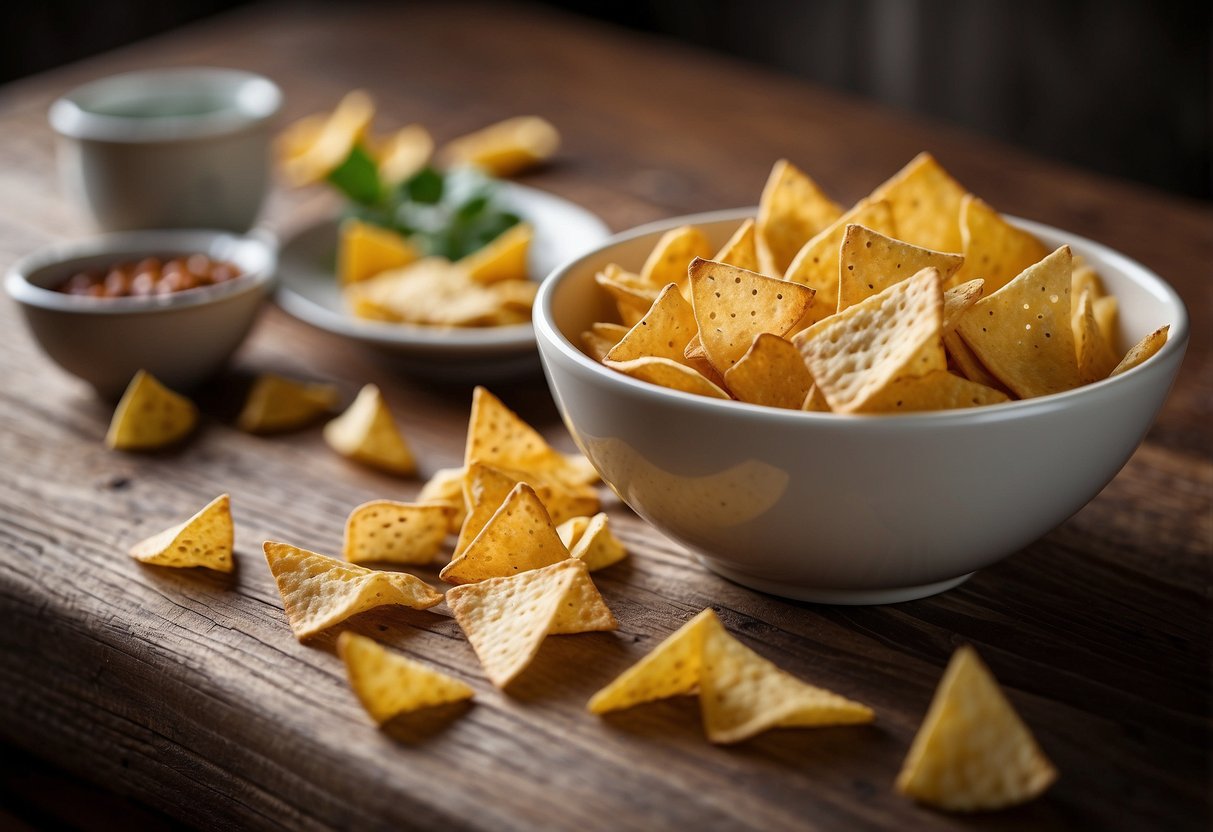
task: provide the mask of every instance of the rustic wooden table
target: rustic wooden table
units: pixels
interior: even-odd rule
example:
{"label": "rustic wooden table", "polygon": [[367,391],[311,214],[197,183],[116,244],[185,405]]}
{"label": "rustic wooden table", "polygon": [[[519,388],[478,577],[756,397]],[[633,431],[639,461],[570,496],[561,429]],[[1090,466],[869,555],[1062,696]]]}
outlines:
{"label": "rustic wooden table", "polygon": [[[372,90],[387,120],[424,122],[441,138],[514,113],[540,112],[559,124],[567,143],[558,164],[526,180],[590,206],[616,230],[667,215],[753,203],[774,158],[796,159],[843,202],[863,194],[921,149],[931,149],[963,182],[1004,211],[1057,225],[1116,247],[1162,273],[1187,299],[1195,332],[1182,375],[1146,443],[1100,497],[1043,539],[943,596],[896,606],[834,609],[782,601],[723,582],[617,504],[611,519],[634,555],[629,565],[601,573],[597,581],[620,622],[618,633],[549,639],[538,662],[508,697],[492,689],[446,610],[366,614],[351,626],[443,667],[476,687],[475,707],[423,735],[391,736],[374,730],[348,689],[330,637],[303,647],[289,633],[259,543],[271,536],[337,552],[347,509],[371,497],[411,498],[420,481],[395,481],[348,465],[325,450],[316,429],[278,439],[256,439],[231,428],[222,384],[208,397],[209,422],[180,452],[142,457],[108,452],[101,443],[110,409],[40,355],[6,299],[0,314],[0,740],[188,823],[209,827],[695,828],[1207,828],[1210,816],[1210,441],[1213,212],[1199,205],[1039,160],[976,136],[885,111],[786,78],[668,43],[523,7],[270,7],[243,11],[14,85],[0,92],[0,260],[87,231],[56,190],[46,108],[52,97],[86,78],[168,63],[239,66],[273,76],[287,92],[287,118],[323,109],[354,86]],[[873,705],[880,716],[874,728],[771,732],[737,748],[709,747],[690,702],[667,702],[602,721],[583,712],[586,697],[705,605],[716,606],[729,629],[789,670]],[[962,641],[976,644],[1062,774],[1045,798],[1014,811],[970,820],[921,809],[893,794],[891,783],[952,649]],[[338,380],[349,393],[368,380],[381,384],[428,472],[460,460],[470,391],[435,388],[394,376],[363,351],[270,310],[235,363],[241,373],[270,369]],[[239,568],[233,578],[142,568],[124,554],[129,544],[225,491],[233,495]],[[541,381],[509,385],[487,383],[562,446],[570,447]],[[268,219],[282,229],[298,216],[300,197],[276,195]]]}

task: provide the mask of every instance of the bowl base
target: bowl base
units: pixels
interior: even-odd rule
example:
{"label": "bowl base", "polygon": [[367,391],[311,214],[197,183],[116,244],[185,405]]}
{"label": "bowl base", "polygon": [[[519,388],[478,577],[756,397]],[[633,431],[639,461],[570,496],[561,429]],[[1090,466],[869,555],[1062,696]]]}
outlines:
{"label": "bowl base", "polygon": [[711,571],[733,582],[754,590],[794,600],[820,604],[843,605],[876,605],[891,604],[914,600],[938,594],[960,585],[976,573],[970,573],[942,581],[928,584],[882,589],[834,589],[825,587],[797,586],[761,578],[737,571],[707,558],[697,556],[698,560]]}

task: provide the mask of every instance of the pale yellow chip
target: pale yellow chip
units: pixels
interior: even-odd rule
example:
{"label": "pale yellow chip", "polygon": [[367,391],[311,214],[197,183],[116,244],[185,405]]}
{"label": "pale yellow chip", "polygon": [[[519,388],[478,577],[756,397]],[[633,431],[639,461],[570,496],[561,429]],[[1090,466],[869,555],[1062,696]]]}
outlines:
{"label": "pale yellow chip", "polygon": [[518,223],[505,231],[487,245],[458,261],[457,265],[461,267],[473,281],[483,284],[491,284],[503,281],[529,281],[528,255],[534,236],[533,227],[527,223]]}
{"label": "pale yellow chip", "polygon": [[503,310],[522,312],[525,319],[529,315],[539,288],[539,284],[528,279],[509,279],[490,284],[488,288],[495,295]]}
{"label": "pale yellow chip", "polygon": [[1001,288],[1022,272],[1048,255],[1050,250],[1031,234],[1010,224],[996,211],[980,199],[968,193],[961,201],[960,214],[960,228],[965,262],[952,283],[944,282],[947,286],[975,278],[984,278],[987,292],[992,293]]}
{"label": "pale yellow chip", "polygon": [[563,543],[543,503],[530,485],[518,482],[476,535],[440,572],[439,577],[448,583],[455,584],[473,583],[494,577],[504,577],[544,567],[568,558],[570,553]]}
{"label": "pale yellow chip", "polygon": [[382,180],[391,185],[405,181],[424,168],[429,162],[434,150],[434,143],[430,134],[422,125],[412,124],[398,130],[379,145],[376,155],[379,173]]}
{"label": "pale yellow chip", "polygon": [[701,374],[713,384],[725,390],[724,376],[712,365],[697,331],[685,348],[683,355],[686,364]]}
{"label": "pale yellow chip", "polygon": [[558,151],[560,143],[560,134],[549,121],[536,116],[519,116],[499,122],[472,133],[453,140],[443,147],[440,156],[446,166],[465,165],[476,166],[497,177],[508,177],[549,159]]}
{"label": "pale yellow chip", "polygon": [[454,703],[472,698],[475,692],[463,682],[397,653],[391,652],[374,640],[345,630],[337,638],[337,652],[344,663],[351,687],[369,716],[378,724],[382,725],[397,716],[423,709]]}
{"label": "pale yellow chip", "polygon": [[462,267],[441,257],[427,257],[403,267],[382,272],[364,281],[345,286],[342,293],[354,315],[369,319],[434,326],[470,327],[495,326],[525,322],[530,316],[508,306],[495,287],[481,284],[473,280]]}
{"label": "pale yellow chip", "polygon": [[235,568],[232,555],[234,534],[229,495],[222,494],[186,521],[145,539],[131,548],[129,554],[141,562],[166,567],[203,567],[222,572],[230,572]]}
{"label": "pale yellow chip", "polygon": [[621,324],[598,322],[591,325],[591,329],[581,333],[581,342],[586,354],[595,360],[601,362],[609,352],[628,332],[629,328]]}
{"label": "pale yellow chip", "polygon": [[711,742],[725,744],[740,742],[772,728],[837,726],[870,723],[876,718],[871,708],[824,689],[810,685],[785,672],[732,637],[721,627],[705,631],[702,647],[702,664],[700,674],[700,701],[705,732]]}
{"label": "pale yellow chip", "polygon": [[119,450],[151,450],[174,444],[192,432],[198,421],[198,410],[190,400],[166,388],[149,373],[140,370],[132,379],[115,410],[104,441],[109,448]]}
{"label": "pale yellow chip", "polygon": [[280,166],[286,180],[292,185],[301,186],[320,181],[344,162],[355,145],[364,139],[374,114],[374,103],[370,96],[362,90],[356,90],[347,94],[321,124],[312,118],[297,128],[289,129],[286,142],[279,147],[285,152],[280,159]]}
{"label": "pale yellow chip", "polygon": [[1115,376],[1128,371],[1140,365],[1157,353],[1167,342],[1169,335],[1169,324],[1164,326],[1152,332],[1132,348],[1112,371],[1109,376]]}
{"label": "pale yellow chip", "polygon": [[1079,376],[1084,384],[1091,383],[1107,378],[1118,363],[1118,356],[1113,347],[1105,338],[1096,318],[1094,300],[1090,289],[1084,289],[1076,305],[1072,319],[1072,328],[1075,341]]}
{"label": "pale yellow chip", "polygon": [[603,270],[595,275],[595,280],[614,300],[622,323],[629,328],[639,321],[655,301],[661,287],[651,285],[639,276],[623,269],[616,264],[608,264]]}
{"label": "pale yellow chip", "polygon": [[849,225],[857,225],[891,236],[895,235],[895,225],[889,203],[862,201],[831,225],[822,230],[802,247],[784,273],[784,279],[814,289],[816,298],[797,328],[805,327],[835,313],[838,309],[840,277],[840,253],[846,230]]}
{"label": "pale yellow chip", "polygon": [[557,526],[557,532],[563,544],[568,548],[570,556],[584,561],[591,572],[608,567],[624,559],[627,555],[627,550],[610,530],[607,515],[599,512],[592,517],[574,517]]}
{"label": "pale yellow chip", "polygon": [[279,542],[265,541],[263,549],[283,601],[287,619],[297,639],[303,641],[352,616],[379,606],[397,605],[424,610],[441,602],[443,596],[417,577],[407,573],[377,571]]}
{"label": "pale yellow chip", "polygon": [[820,391],[834,412],[858,412],[896,379],[946,369],[946,359],[941,338],[943,303],[942,284],[937,270],[928,268],[872,297],[866,299],[796,335],[793,342],[802,355]]}
{"label": "pale yellow chip", "polygon": [[776,275],[783,274],[804,244],[838,219],[843,212],[841,207],[826,196],[813,180],[787,160],[779,160],[774,165],[762,192],[755,229],[757,251],[761,268],[752,270]]}
{"label": "pale yellow chip", "polygon": [[1004,403],[1010,399],[1000,390],[961,377],[946,370],[936,370],[921,376],[911,376],[897,379],[867,400],[857,412],[872,413],[890,413],[953,410]]}
{"label": "pale yellow chip", "polygon": [[343,554],[346,560],[354,563],[373,562],[404,564],[426,564],[432,562],[442,550],[453,508],[438,504],[412,504],[387,500],[377,500],[365,503],[352,510],[346,521]]}
{"label": "pale yellow chip", "polygon": [[984,279],[978,278],[951,286],[945,291],[942,328],[945,334],[954,331],[957,323],[967,310],[983,297],[985,290]]}
{"label": "pale yellow chip", "polygon": [[511,577],[495,578],[451,589],[446,595],[448,606],[470,642],[491,682],[499,688],[505,687],[531,663],[547,635],[615,630],[618,625],[590,578],[586,564],[579,559],[567,558],[546,568],[524,572]]}
{"label": "pale yellow chip", "polygon": [[1074,254],[1072,258],[1072,297],[1076,298],[1080,297],[1084,288],[1092,291],[1094,300],[1107,296],[1102,280],[1092,266],[1080,255]]}
{"label": "pale yellow chip", "polygon": [[956,330],[986,368],[1003,384],[1022,399],[1071,389],[1082,384],[1071,323],[1071,257],[1069,248],[1064,246],[1022,273],[1001,289],[981,299],[960,318]]}
{"label": "pale yellow chip", "polygon": [[464,480],[466,471],[464,467],[439,469],[422,487],[417,497],[417,503],[442,505],[451,509],[447,522],[447,533],[457,534],[462,526],[467,514],[467,509],[464,499]]}
{"label": "pale yellow chip", "polygon": [[922,803],[946,810],[964,812],[994,810],[1021,804],[1042,794],[1056,780],[1057,772],[1000,689],[992,675],[970,646],[955,651],[896,781],[897,791]]}
{"label": "pale yellow chip", "polygon": [[784,336],[801,320],[814,300],[813,290],[807,287],[712,261],[696,260],[690,266],[692,301],[700,339],[709,360],[719,373],[725,373],[748,351],[754,340],[761,332]]}
{"label": "pale yellow chip", "polygon": [[763,271],[757,254],[755,224],[754,219],[746,219],[742,223],[721,249],[711,259],[749,271],[758,272]]}
{"label": "pale yellow chip", "polygon": [[688,277],[687,270],[693,259],[709,257],[712,252],[709,241],[700,229],[693,226],[681,226],[665,233],[647,258],[640,273],[640,277],[645,284],[658,290],[671,283],[683,288],[687,285]]}
{"label": "pale yellow chip", "polygon": [[337,272],[340,283],[344,285],[363,281],[389,270],[409,265],[420,258],[420,251],[411,243],[395,231],[351,218],[341,223],[338,241]]}
{"label": "pale yellow chip", "polygon": [[949,363],[958,374],[969,380],[1005,392],[1009,391],[986,369],[979,359],[955,331],[944,331],[943,340]]}
{"label": "pale yellow chip", "polygon": [[688,344],[698,331],[694,310],[675,284],[671,283],[664,288],[646,313],[604,357],[608,360],[618,362],[653,356],[666,358],[679,363],[687,363],[684,353]]}
{"label": "pale yellow chip", "polygon": [[324,427],[324,439],[336,452],[350,459],[387,472],[404,475],[413,474],[416,469],[415,460],[408,445],[396,426],[390,411],[377,386],[368,383],[361,390],[355,400],[345,412]]}
{"label": "pale yellow chip", "polygon": [[920,246],[946,252],[964,252],[960,229],[960,208],[967,191],[941,167],[931,154],[925,152],[919,154],[900,171],[876,189],[869,198],[873,200],[887,200],[891,205],[898,238]]}
{"label": "pale yellow chip", "polygon": [[[1105,341],[1110,345],[1115,345],[1117,341],[1118,321],[1118,299],[1113,296],[1095,296],[1093,298],[1093,310],[1097,325]],[[1081,293],[1077,296],[1081,298]]]}
{"label": "pale yellow chip", "polygon": [[872,296],[928,267],[937,268],[945,286],[950,285],[950,279],[965,261],[962,255],[931,250],[898,240],[859,225],[846,225],[839,256],[839,280],[837,311],[841,311],[858,302]]}
{"label": "pale yellow chip", "polygon": [[700,683],[703,647],[706,632],[723,630],[714,610],[706,608],[665,639],[643,658],[598,692],[588,701],[587,708],[591,713],[602,714],[632,707],[636,705],[680,695],[693,694]]}
{"label": "pale yellow chip", "polygon": [[800,409],[815,383],[799,351],[787,340],[769,333],[759,334],[745,355],[725,373],[724,379],[729,390],[738,400],[754,404],[790,409]]}
{"label": "pale yellow chip", "polygon": [[623,362],[603,361],[606,366],[631,377],[673,390],[714,398],[726,399],[730,398],[727,392],[694,369],[671,359],[660,357],[645,357]]}
{"label": "pale yellow chip", "polygon": [[274,374],[261,374],[255,381],[237,418],[237,424],[242,430],[253,433],[270,433],[295,429],[308,425],[332,410],[339,403],[339,394],[335,385],[294,381]]}

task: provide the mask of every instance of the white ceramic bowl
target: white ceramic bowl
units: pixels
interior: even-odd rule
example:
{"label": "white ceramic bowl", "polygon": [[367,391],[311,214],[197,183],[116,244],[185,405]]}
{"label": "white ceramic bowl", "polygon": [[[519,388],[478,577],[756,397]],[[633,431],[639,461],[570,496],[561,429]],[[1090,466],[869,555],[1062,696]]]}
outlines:
{"label": "white ceramic bowl", "polygon": [[614,320],[612,307],[593,281],[594,273],[611,261],[636,269],[664,230],[691,222],[720,246],[751,209],[676,218],[617,236],[599,249],[558,269],[542,287],[534,307],[537,339],[551,391],[574,439],[623,501],[656,528],[694,552],[712,570],[739,583],[769,593],[815,602],[855,604],[892,603],[941,592],[1041,537],[1094,498],[1125,464],[1151,425],[1177,373],[1189,336],[1187,310],[1167,283],[1141,265],[1101,245],[1043,225],[1016,221],[1052,247],[1065,243],[1095,267],[1120,304],[1120,343],[1125,349],[1161,325],[1171,324],[1169,342],[1152,360],[1120,376],[1065,393],[983,409],[888,416],[851,416],[790,411],[700,397],[647,384],[602,367],[579,350],[577,336],[595,320]]}
{"label": "white ceramic bowl", "polygon": [[[6,273],[5,288],[21,309],[30,332],[48,356],[66,371],[87,381],[105,398],[117,398],[138,369],[145,369],[171,388],[183,390],[199,384],[220,369],[245,338],[273,284],[277,253],[272,239],[264,235],[239,236],[216,231],[162,230],[118,233],[49,246],[18,261]],[[52,289],[75,273],[151,256],[169,256],[198,253],[236,264],[243,274],[222,284],[153,297],[97,298],[63,294]]]}

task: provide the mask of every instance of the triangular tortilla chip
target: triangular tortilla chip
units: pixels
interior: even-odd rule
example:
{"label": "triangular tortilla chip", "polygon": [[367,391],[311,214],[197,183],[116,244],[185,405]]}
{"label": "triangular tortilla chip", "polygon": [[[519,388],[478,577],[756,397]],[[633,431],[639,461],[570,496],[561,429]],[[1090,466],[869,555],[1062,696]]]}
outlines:
{"label": "triangular tortilla chip", "polygon": [[958,374],[969,380],[1001,391],[1005,394],[1009,392],[986,368],[958,334],[954,331],[944,331],[943,340],[949,364]]}
{"label": "triangular tortilla chip", "polygon": [[508,177],[554,156],[560,146],[560,134],[550,122],[537,116],[518,116],[495,123],[470,134],[452,140],[440,150],[439,156],[444,166],[473,165],[496,177]]}
{"label": "triangular tortilla chip", "polygon": [[965,263],[952,282],[945,281],[946,286],[976,278],[985,278],[987,292],[992,294],[1026,269],[1049,255],[1049,250],[1031,234],[1008,223],[1000,214],[979,198],[969,194],[961,200],[960,215],[960,227]]}
{"label": "triangular tortilla chip", "polygon": [[1001,289],[977,302],[958,322],[956,330],[986,368],[1003,384],[1022,399],[1073,389],[1081,384],[1071,321],[1071,257],[1069,248],[1064,246],[1022,273]]}
{"label": "triangular tortilla chip", "polygon": [[960,229],[960,209],[966,190],[943,169],[930,153],[919,154],[900,171],[876,189],[870,196],[870,200],[887,200],[891,205],[898,238],[920,246],[946,252],[964,252]]}
{"label": "triangular tortilla chip", "polygon": [[915,376],[946,369],[946,359],[941,340],[943,296],[938,270],[925,269],[908,280],[895,284],[879,294],[864,300],[796,335],[792,341],[801,353],[817,386],[834,412],[856,412],[895,380],[904,376]]}
{"label": "triangular tortilla chip", "polygon": [[697,324],[692,306],[683,296],[675,284],[668,284],[661,292],[651,307],[644,316],[606,355],[606,360],[621,362],[646,357],[659,356],[685,364],[684,349],[697,332]]}
{"label": "triangular tortilla chip", "polygon": [[351,687],[366,711],[376,723],[380,725],[401,714],[465,700],[472,698],[475,692],[463,682],[397,653],[390,651],[374,640],[345,630],[337,638],[337,652],[344,663]]}
{"label": "triangular tortilla chip", "polygon": [[547,635],[615,630],[618,625],[590,578],[585,562],[569,558],[550,566],[503,578],[495,578],[451,589],[446,596],[448,605],[479,658],[490,681],[499,688],[505,687],[531,663]]}
{"label": "triangular tortilla chip", "polygon": [[848,225],[858,225],[891,236],[896,233],[891,209],[888,203],[862,201],[831,225],[825,228],[802,247],[784,273],[784,279],[814,289],[817,294],[814,302],[797,328],[804,328],[838,311],[838,295],[840,279],[840,250]]}
{"label": "triangular tortilla chip", "polygon": [[399,605],[417,609],[426,609],[440,603],[443,597],[422,580],[408,573],[376,571],[283,543],[266,541],[263,547],[269,567],[282,598],[287,619],[297,639],[302,641],[354,615],[379,606]]}
{"label": "triangular tortilla chip", "polygon": [[932,267],[937,269],[945,286],[964,261],[961,255],[927,249],[898,240],[859,225],[846,225],[840,252],[840,263],[837,311],[840,311],[897,283],[912,276],[924,268]]}
{"label": "triangular tortilla chip", "polygon": [[1094,300],[1108,295],[1101,278],[1091,265],[1087,263],[1081,255],[1072,254],[1072,297],[1076,298],[1080,297],[1083,290],[1088,288],[1092,291]]}
{"label": "triangular tortilla chip", "polygon": [[464,479],[467,470],[463,467],[439,469],[422,487],[415,501],[421,504],[434,504],[448,506],[452,511],[448,518],[447,532],[457,534],[462,526],[467,514],[467,509],[464,499]]}
{"label": "triangular tortilla chip", "polygon": [[953,331],[962,316],[979,300],[983,297],[985,290],[984,279],[978,278],[955,285],[945,291],[943,312],[942,331],[946,334]]}
{"label": "triangular tortilla chip", "polygon": [[758,335],[745,355],[725,373],[725,381],[729,390],[738,400],[754,404],[790,409],[800,409],[814,381],[799,351],[787,340],[769,333],[763,333]]}
{"label": "triangular tortilla chip", "polygon": [[630,328],[621,324],[602,322],[593,323],[590,329],[581,333],[581,341],[587,355],[601,362],[612,347],[616,345],[628,332]]}
{"label": "triangular tortilla chip", "polygon": [[160,566],[177,567],[204,567],[222,572],[231,572],[234,567],[232,555],[234,531],[230,510],[230,495],[222,494],[186,521],[141,541],[130,549],[130,555],[141,562]]}
{"label": "triangular tortilla chip", "polygon": [[591,713],[598,714],[629,708],[642,703],[694,693],[700,682],[704,638],[707,632],[722,630],[719,620],[712,608],[706,608],[661,642],[643,658],[598,692],[588,701],[587,708]]}
{"label": "triangular tortilla chip", "polygon": [[650,254],[641,270],[640,277],[645,284],[657,290],[672,283],[684,288],[687,284],[689,263],[696,258],[707,258],[712,252],[708,238],[695,226],[681,226],[665,233]]}
{"label": "triangular tortilla chip", "polygon": [[119,450],[149,450],[164,447],[179,441],[192,432],[198,421],[198,410],[190,400],[166,388],[147,372],[140,370],[132,379],[114,412],[105,440],[109,448]]}
{"label": "triangular tortilla chip", "polygon": [[910,376],[897,379],[867,400],[857,412],[870,413],[882,413],[936,411],[968,408],[1003,403],[1010,399],[1000,390],[961,377],[946,370],[936,370],[921,376]]}
{"label": "triangular tortilla chip", "polygon": [[472,583],[494,577],[501,577],[541,568],[569,558],[569,551],[562,542],[546,509],[532,487],[524,483],[518,483],[466,548],[443,568],[439,576],[444,581],[454,584]]}
{"label": "triangular tortilla chip", "polygon": [[271,374],[262,374],[256,380],[236,421],[241,430],[253,433],[268,433],[290,430],[305,426],[333,409],[338,404],[339,394],[335,385],[299,382]]}
{"label": "triangular tortilla chip", "polygon": [[1072,325],[1075,341],[1079,375],[1084,383],[1090,383],[1107,378],[1118,362],[1118,357],[1111,344],[1106,341],[1096,319],[1093,296],[1090,289],[1085,289],[1079,298],[1072,320]]}
{"label": "triangular tortilla chip", "polygon": [[448,506],[437,504],[411,504],[386,500],[378,500],[365,503],[353,509],[346,521],[343,554],[346,560],[354,563],[375,562],[406,564],[426,564],[432,562],[442,549],[447,534],[449,519],[455,510]]}
{"label": "triangular tortilla chip", "polygon": [[1165,325],[1148,335],[1140,342],[1132,348],[1112,371],[1109,377],[1118,375],[1139,366],[1158,352],[1167,342],[1169,335],[1169,325]]}
{"label": "triangular tortilla chip", "polygon": [[966,645],[955,652],[940,683],[927,714],[915,738],[896,783],[898,792],[926,804],[950,811],[995,810],[1023,803],[1043,793],[1057,777],[1056,771],[974,650]]}
{"label": "triangular tortilla chip", "polygon": [[719,373],[725,373],[747,352],[757,335],[764,332],[783,336],[802,319],[813,302],[813,291],[806,287],[712,261],[696,259],[690,266],[692,301],[699,328],[699,336],[708,358]]}
{"label": "triangular tortilla chip", "polygon": [[481,463],[474,463],[465,469],[463,484],[463,499],[467,509],[466,519],[462,524],[452,557],[458,557],[477,536],[519,482],[497,468]]}
{"label": "triangular tortilla chip", "polygon": [[829,199],[813,180],[787,160],[779,160],[774,165],[762,192],[756,224],[756,243],[761,269],[751,269],[775,275],[784,273],[797,253],[806,242],[832,223],[843,213],[841,206]]}
{"label": "triangular tortilla chip", "polygon": [[419,124],[410,124],[396,131],[384,141],[378,143],[375,152],[381,179],[389,185],[395,185],[409,179],[425,167],[429,162],[434,150],[433,138],[425,127]]}
{"label": "triangular tortilla chip", "polygon": [[365,91],[355,90],[345,96],[332,113],[306,130],[299,130],[298,134],[306,134],[309,141],[296,143],[290,154],[281,159],[282,172],[289,183],[297,187],[321,181],[346,160],[355,144],[364,139],[374,114],[374,102]]}
{"label": "triangular tortilla chip", "polygon": [[831,412],[828,403],[816,385],[815,383],[810,389],[800,407],[801,410],[807,412]]}
{"label": "triangular tortilla chip", "polygon": [[700,677],[700,699],[705,732],[711,742],[725,744],[740,742],[771,728],[786,727],[812,727],[871,723],[875,719],[871,708],[824,689],[807,684],[785,672],[738,641],[721,627],[705,632]]}
{"label": "triangular tortilla chip", "polygon": [[723,375],[711,364],[697,331],[685,348],[683,355],[686,364],[710,381],[714,385],[723,389],[725,384]]}
{"label": "triangular tortilla chip", "polygon": [[402,236],[393,230],[351,218],[344,221],[340,228],[337,259],[337,272],[340,283],[344,285],[360,282],[388,270],[407,266],[420,258],[421,252]]}
{"label": "triangular tortilla chip", "polygon": [[746,218],[721,249],[710,259],[753,272],[761,272],[755,241],[756,237],[754,220]]}
{"label": "triangular tortilla chip", "polygon": [[528,254],[534,235],[532,226],[527,223],[518,223],[505,231],[485,246],[457,261],[456,265],[463,269],[472,280],[482,284],[491,284],[503,281],[525,281],[529,280]]}
{"label": "triangular tortilla chip", "polygon": [[[1115,296],[1105,296],[1101,297],[1093,295],[1093,311],[1096,322],[1103,339],[1111,346],[1115,345],[1117,341],[1118,301]],[[1081,298],[1081,293],[1077,296]]]}
{"label": "triangular tortilla chip", "polygon": [[627,551],[620,541],[610,532],[607,514],[599,513],[591,517],[574,517],[557,526],[557,532],[562,542],[568,549],[571,557],[584,561],[591,572],[605,568],[618,562],[627,556]]}
{"label": "triangular tortilla chip", "polygon": [[729,395],[717,385],[692,368],[667,358],[657,357],[645,357],[624,362],[603,361],[605,365],[622,373],[646,382],[678,391],[714,398],[728,399]]}
{"label": "triangular tortilla chip", "polygon": [[327,443],[340,454],[358,462],[392,473],[407,475],[415,473],[416,467],[412,452],[395,424],[390,411],[377,386],[368,383],[361,390],[355,400],[346,411],[325,426],[323,434]]}
{"label": "triangular tortilla chip", "polygon": [[629,328],[641,319],[656,299],[657,295],[662,287],[651,285],[639,276],[627,271],[612,263],[595,275],[595,280],[615,301],[622,323]]}

